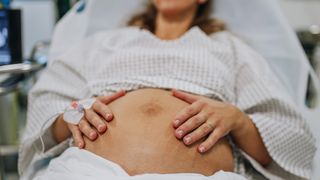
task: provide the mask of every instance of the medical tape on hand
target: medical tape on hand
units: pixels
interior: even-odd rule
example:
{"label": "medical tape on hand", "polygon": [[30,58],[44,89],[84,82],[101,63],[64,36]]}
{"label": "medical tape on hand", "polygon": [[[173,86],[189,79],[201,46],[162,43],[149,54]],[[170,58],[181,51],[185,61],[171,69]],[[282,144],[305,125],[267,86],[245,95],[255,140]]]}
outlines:
{"label": "medical tape on hand", "polygon": [[95,98],[89,98],[91,99],[86,99],[79,101],[73,101],[70,106],[65,109],[65,113],[63,115],[64,121],[71,124],[76,125],[78,125],[81,120],[83,117],[85,113],[85,109],[86,110],[91,108],[93,104],[96,100]]}
{"label": "medical tape on hand", "polygon": [[73,101],[70,106],[67,107],[64,111],[57,113],[51,117],[47,119],[43,125],[41,126],[40,131],[39,137],[41,144],[41,152],[44,153],[45,149],[45,145],[42,137],[44,128],[45,128],[46,124],[52,120],[52,119],[56,118],[62,113],[63,113],[63,117],[65,122],[67,122],[71,124],[78,125],[81,120],[83,117],[86,109],[90,109],[96,100],[95,98],[89,98],[91,99],[86,99],[79,101]]}

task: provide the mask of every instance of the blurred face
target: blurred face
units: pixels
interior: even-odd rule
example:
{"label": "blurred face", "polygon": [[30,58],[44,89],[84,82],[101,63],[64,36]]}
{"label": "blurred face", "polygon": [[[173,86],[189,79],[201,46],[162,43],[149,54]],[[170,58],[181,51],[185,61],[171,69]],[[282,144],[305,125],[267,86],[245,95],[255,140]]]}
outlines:
{"label": "blurred face", "polygon": [[194,9],[198,7],[198,4],[204,3],[208,0],[153,0],[153,4],[154,4],[158,12],[166,16],[175,15],[179,14],[184,13],[192,12]]}

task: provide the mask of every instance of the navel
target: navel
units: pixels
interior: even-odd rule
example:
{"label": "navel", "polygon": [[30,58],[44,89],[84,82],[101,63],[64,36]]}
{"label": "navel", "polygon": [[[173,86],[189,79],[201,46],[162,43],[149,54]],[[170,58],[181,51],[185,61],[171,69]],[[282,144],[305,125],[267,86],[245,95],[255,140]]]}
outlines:
{"label": "navel", "polygon": [[163,109],[158,103],[152,102],[148,102],[150,103],[143,104],[140,108],[143,114],[149,116],[149,117],[156,116],[162,112],[163,110]]}

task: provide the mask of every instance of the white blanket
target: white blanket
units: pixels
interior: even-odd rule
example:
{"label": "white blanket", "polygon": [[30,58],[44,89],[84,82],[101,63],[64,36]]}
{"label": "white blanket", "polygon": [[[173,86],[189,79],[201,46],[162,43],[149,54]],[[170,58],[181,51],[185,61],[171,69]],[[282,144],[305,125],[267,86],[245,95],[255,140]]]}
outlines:
{"label": "white blanket", "polygon": [[209,177],[199,174],[189,173],[167,174],[146,174],[133,176],[129,176],[124,169],[123,169],[118,165],[112,162],[98,156],[90,152],[85,150],[81,150],[75,147],[73,147],[66,150],[62,155],[55,159],[50,162],[49,166],[45,172],[35,177],[35,180],[54,180],[61,179],[65,180],[69,179],[86,180],[108,179],[117,180],[147,180],[174,179],[181,180],[179,179],[190,180],[245,180],[245,178],[241,176],[234,173],[220,171]]}

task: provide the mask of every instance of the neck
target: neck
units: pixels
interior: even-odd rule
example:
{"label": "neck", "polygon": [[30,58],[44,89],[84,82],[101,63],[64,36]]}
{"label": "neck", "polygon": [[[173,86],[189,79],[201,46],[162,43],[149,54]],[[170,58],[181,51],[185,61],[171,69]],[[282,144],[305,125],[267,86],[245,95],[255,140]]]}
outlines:
{"label": "neck", "polygon": [[161,39],[170,40],[176,39],[182,36],[190,27],[194,18],[196,9],[195,9],[193,14],[189,12],[182,15],[180,14],[175,17],[171,16],[166,16],[160,13],[157,14],[156,18],[155,35]]}

